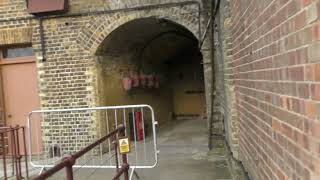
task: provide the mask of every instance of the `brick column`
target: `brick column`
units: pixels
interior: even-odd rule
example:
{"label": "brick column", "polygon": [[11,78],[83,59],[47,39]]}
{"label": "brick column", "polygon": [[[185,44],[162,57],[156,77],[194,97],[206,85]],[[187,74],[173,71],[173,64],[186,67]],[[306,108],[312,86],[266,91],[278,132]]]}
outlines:
{"label": "brick column", "polygon": [[212,116],[213,106],[212,108],[213,100],[213,75],[213,70],[211,58],[210,43],[210,41],[208,37],[207,37],[204,42],[203,46],[201,50],[203,58],[204,79],[205,84],[205,88],[206,108],[206,113],[208,125],[208,140],[209,138],[208,144],[210,148],[212,139],[211,141],[212,124],[211,124],[213,116],[212,118]]}

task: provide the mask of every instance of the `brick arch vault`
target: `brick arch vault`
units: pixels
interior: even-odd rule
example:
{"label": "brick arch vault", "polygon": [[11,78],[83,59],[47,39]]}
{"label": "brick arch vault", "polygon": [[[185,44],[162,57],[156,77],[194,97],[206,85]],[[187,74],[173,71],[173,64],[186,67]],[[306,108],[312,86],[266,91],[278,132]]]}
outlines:
{"label": "brick arch vault", "polygon": [[[106,37],[119,27],[131,21],[138,19],[152,17],[163,18],[182,26],[193,34],[200,42],[201,33],[205,31],[206,25],[205,18],[201,17],[201,28],[199,28],[199,10],[197,4],[186,4],[181,6],[156,8],[144,10],[142,9],[123,12],[113,12],[102,14],[89,15],[85,14],[79,17],[61,17],[57,19],[48,19],[44,20],[44,26],[46,49],[46,61],[37,61],[38,73],[38,77],[41,84],[39,87],[40,102],[43,109],[72,107],[93,107],[101,105],[99,97],[98,61],[100,57],[95,54]],[[213,71],[212,65],[210,63],[209,42],[207,38],[201,51],[203,58],[206,95],[206,111],[208,116],[212,110],[211,103],[213,93],[211,88],[213,80],[211,79]],[[80,121],[87,128],[76,129],[83,132],[88,135],[82,140],[83,144],[91,142],[93,138],[97,135],[99,126],[97,114],[92,114],[94,115],[78,118],[71,117],[67,120],[63,122],[65,126],[73,125],[75,121]],[[59,137],[51,136],[50,128],[46,128],[50,123],[43,124],[44,129],[44,144],[49,144],[58,141]],[[32,41],[37,57],[42,57],[39,39],[37,37],[40,31],[35,26]],[[70,137],[77,136],[77,133],[70,133]],[[208,128],[212,125],[208,123]],[[65,79],[63,82],[59,79]]]}
{"label": "brick arch vault", "polygon": [[164,18],[181,25],[193,33],[193,35],[199,39],[200,36],[199,19],[196,13],[198,7],[194,6],[189,7],[191,8],[181,8],[176,7],[163,9],[149,10],[145,10],[141,11],[116,13],[109,15],[101,16],[96,18],[84,27],[81,31],[78,36],[77,41],[85,50],[90,52],[93,56],[95,54],[99,46],[108,35],[113,31],[122,25],[130,21],[141,18],[153,17]]}
{"label": "brick arch vault", "polygon": [[[122,25],[136,19],[152,17],[163,18],[182,26],[191,32],[200,42],[202,37],[201,32],[204,32],[205,25],[199,18],[197,5],[190,5],[186,6],[154,9],[125,12],[119,12],[115,13],[89,17],[90,18],[85,25],[78,33],[77,40],[76,39],[77,44],[84,52],[88,53],[88,58],[91,58],[90,63],[90,69],[87,73],[90,78],[91,86],[86,88],[90,90],[90,94],[87,95],[91,101],[88,105],[93,106],[99,106],[99,95],[98,80],[97,65],[96,63],[99,57],[95,55],[100,45],[108,35]],[[204,68],[206,105],[207,116],[213,107],[210,106],[212,99],[210,99],[212,93],[210,90],[212,79],[210,78],[213,68],[205,63]],[[205,62],[210,61],[210,57],[209,52],[200,51],[203,53],[203,61]],[[205,42],[209,40],[205,38],[203,49],[209,49],[209,44]],[[208,129],[210,129],[211,124],[208,124]],[[95,128],[99,123],[95,123]],[[94,123],[96,122],[93,118]]]}

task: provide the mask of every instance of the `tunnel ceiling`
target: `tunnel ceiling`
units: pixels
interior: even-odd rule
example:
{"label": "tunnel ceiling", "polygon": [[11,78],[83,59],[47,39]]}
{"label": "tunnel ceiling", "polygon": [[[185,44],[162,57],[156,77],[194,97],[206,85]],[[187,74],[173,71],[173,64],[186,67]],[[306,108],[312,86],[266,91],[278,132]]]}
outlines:
{"label": "tunnel ceiling", "polygon": [[148,59],[148,60],[152,59],[152,61],[160,63],[176,56],[184,51],[190,51],[190,49],[197,49],[198,42],[196,38],[192,33],[182,26],[175,23],[171,21],[165,19],[151,18],[143,18],[141,19],[133,20],[121,26],[108,35],[98,49],[97,55],[120,56],[126,54],[134,53],[134,56],[138,58]]}

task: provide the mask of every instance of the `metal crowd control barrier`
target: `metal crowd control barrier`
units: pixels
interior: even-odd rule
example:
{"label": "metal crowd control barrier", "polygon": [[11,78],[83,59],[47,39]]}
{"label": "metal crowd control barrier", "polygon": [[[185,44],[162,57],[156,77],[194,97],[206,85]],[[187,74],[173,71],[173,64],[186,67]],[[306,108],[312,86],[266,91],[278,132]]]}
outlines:
{"label": "metal crowd control barrier", "polygon": [[[131,151],[128,155],[128,162],[133,173],[135,169],[143,169],[154,168],[158,162],[158,155],[156,131],[157,122],[155,116],[153,108],[148,105],[126,105],[124,106],[112,106],[88,108],[65,109],[32,111],[28,117],[28,139],[30,159],[30,163],[33,167],[45,170],[52,167],[64,157],[77,152],[103,136],[110,133],[110,129],[115,128],[120,124],[124,124],[127,128],[125,134],[131,139]],[[116,168],[116,162],[111,159],[116,155],[111,153],[114,148],[111,141],[107,140],[77,160],[73,167],[76,168]],[[41,131],[35,129],[37,123],[41,130]],[[116,156],[119,158],[119,152]]]}

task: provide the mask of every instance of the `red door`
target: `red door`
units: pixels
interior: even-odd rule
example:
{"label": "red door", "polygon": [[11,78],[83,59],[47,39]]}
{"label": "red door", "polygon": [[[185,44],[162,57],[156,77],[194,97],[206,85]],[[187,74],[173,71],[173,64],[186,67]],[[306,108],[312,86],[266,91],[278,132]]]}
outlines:
{"label": "red door", "polygon": [[[36,65],[34,57],[25,57],[21,58],[10,59],[6,60],[6,59],[0,61],[1,72],[4,104],[6,126],[14,126],[18,125],[27,127],[27,119],[28,113],[35,109],[39,109],[39,102],[38,89],[37,76]],[[32,127],[33,132],[32,141],[33,148],[32,152],[36,154],[40,153],[42,145],[41,139],[40,122],[34,119]],[[21,144],[20,146],[21,150],[23,150]]]}

